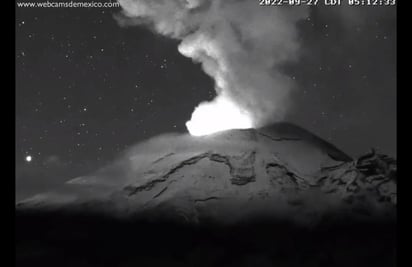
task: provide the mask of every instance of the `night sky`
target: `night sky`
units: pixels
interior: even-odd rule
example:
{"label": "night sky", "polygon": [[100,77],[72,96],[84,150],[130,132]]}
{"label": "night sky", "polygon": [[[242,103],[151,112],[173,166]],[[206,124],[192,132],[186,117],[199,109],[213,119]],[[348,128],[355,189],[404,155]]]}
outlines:
{"label": "night sky", "polygon": [[[130,146],[149,137],[168,132],[186,132],[185,124],[196,105],[215,96],[213,81],[202,71],[201,66],[182,56],[177,50],[177,41],[162,37],[146,29],[138,27],[121,28],[112,15],[119,12],[121,8],[16,8],[16,182],[36,185],[35,180],[48,179],[57,183],[95,170],[110,162],[120,153]],[[320,9],[312,10],[310,18],[299,25],[302,48],[301,60],[284,67],[284,71],[296,80],[299,87],[293,93],[293,105],[286,120],[297,123],[334,144],[352,156],[357,156],[375,147],[384,153],[394,156],[396,152],[396,16],[394,8],[381,8],[385,12],[373,12],[362,20],[350,19],[346,20]],[[28,154],[32,157],[30,162],[26,161]]]}

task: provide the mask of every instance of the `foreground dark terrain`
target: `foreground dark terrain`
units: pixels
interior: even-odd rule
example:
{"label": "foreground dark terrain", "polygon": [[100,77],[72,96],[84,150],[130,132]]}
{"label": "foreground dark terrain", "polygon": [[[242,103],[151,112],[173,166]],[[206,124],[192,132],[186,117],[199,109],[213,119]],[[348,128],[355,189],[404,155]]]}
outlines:
{"label": "foreground dark terrain", "polygon": [[16,234],[17,266],[225,266],[395,266],[396,241],[394,221],[378,222],[351,222],[346,219],[320,224],[315,227],[299,227],[288,223],[260,222],[227,226],[218,225],[196,226],[168,222],[157,223],[134,220],[124,221],[105,217],[76,214],[50,213],[26,213],[18,212],[16,218]]}

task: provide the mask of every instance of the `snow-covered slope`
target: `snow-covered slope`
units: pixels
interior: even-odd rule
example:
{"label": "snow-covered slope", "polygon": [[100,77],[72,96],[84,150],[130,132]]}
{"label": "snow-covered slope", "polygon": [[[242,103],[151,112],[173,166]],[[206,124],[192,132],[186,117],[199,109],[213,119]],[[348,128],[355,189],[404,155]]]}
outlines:
{"label": "snow-covered slope", "polygon": [[19,209],[77,209],[99,211],[122,217],[138,215],[163,216],[176,218],[191,222],[210,220],[229,222],[261,217],[270,217],[295,220],[299,222],[316,221],[326,214],[337,213],[353,214],[360,216],[380,215],[393,212],[396,201],[396,162],[386,157],[372,153],[358,160],[354,160],[330,144],[303,129],[289,123],[279,123],[261,129],[233,130],[202,137],[194,137],[186,135],[168,135],[153,138],[137,146],[126,153],[115,163],[89,176],[79,177],[68,182],[62,191],[37,195],[18,204]]}

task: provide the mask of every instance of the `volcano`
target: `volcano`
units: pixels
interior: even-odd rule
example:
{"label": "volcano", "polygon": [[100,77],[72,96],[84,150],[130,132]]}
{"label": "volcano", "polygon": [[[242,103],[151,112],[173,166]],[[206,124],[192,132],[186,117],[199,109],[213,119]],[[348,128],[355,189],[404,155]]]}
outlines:
{"label": "volcano", "polygon": [[396,266],[396,160],[373,151],[361,157],[353,159],[329,143],[301,128],[287,123],[280,123],[259,129],[232,130],[201,137],[175,134],[158,136],[133,147],[112,164],[90,175],[75,178],[49,192],[40,193],[16,204],[16,230],[17,266],[260,266]]}
{"label": "volcano", "polygon": [[278,123],[265,128],[226,131],[202,137],[194,137],[187,135],[168,135],[154,138],[143,143],[124,154],[117,162],[98,171],[94,174],[73,179],[54,192],[38,194],[17,204],[18,209],[27,210],[64,210],[68,209],[100,212],[118,217],[150,216],[172,218],[178,220],[199,223],[203,220],[229,223],[259,218],[277,218],[291,220],[297,222],[313,222],[331,214],[341,214],[365,217],[393,213],[396,202],[396,161],[385,156],[372,152],[358,159],[353,159],[326,141],[299,127],[288,123]]}

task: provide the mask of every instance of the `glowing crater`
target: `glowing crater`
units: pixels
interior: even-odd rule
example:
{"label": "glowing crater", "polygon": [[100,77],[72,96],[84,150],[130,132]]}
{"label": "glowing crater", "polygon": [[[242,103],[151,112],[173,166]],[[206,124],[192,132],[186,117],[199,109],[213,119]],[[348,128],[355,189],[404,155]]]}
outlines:
{"label": "glowing crater", "polygon": [[253,128],[254,125],[252,117],[248,112],[242,109],[228,98],[222,95],[220,95],[210,102],[204,102],[199,104],[195,109],[190,120],[186,122],[186,126],[190,134],[194,136],[202,136],[211,134],[222,131],[233,129],[242,129]]}

